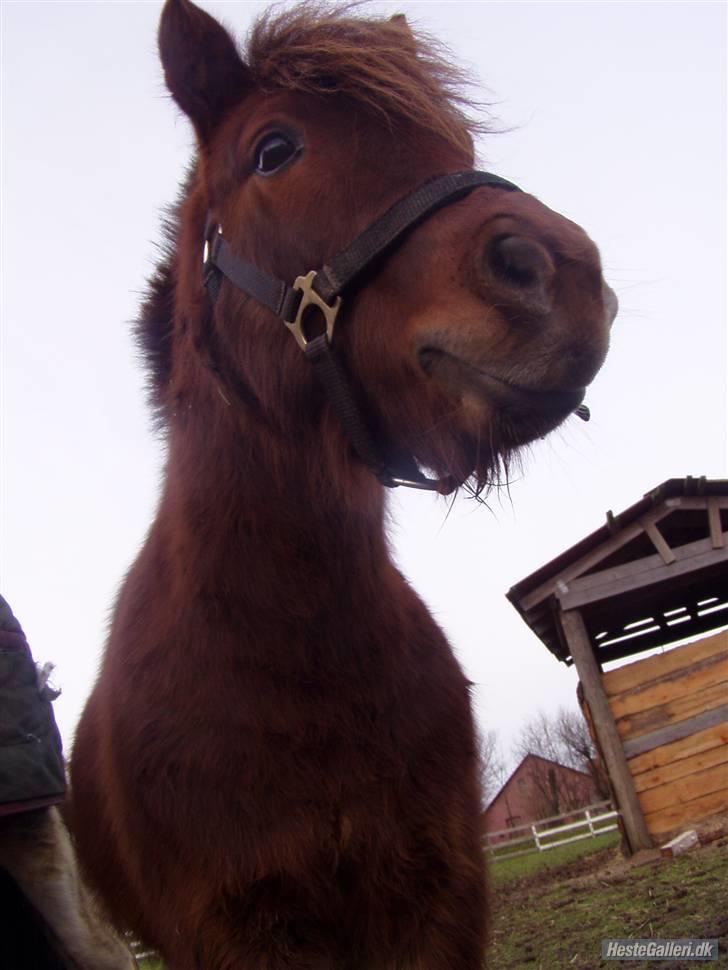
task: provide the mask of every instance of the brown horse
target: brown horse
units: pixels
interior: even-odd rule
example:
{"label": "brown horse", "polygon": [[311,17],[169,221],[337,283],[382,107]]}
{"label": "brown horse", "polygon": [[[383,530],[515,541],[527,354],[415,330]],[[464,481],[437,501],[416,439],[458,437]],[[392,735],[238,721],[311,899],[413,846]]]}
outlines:
{"label": "brown horse", "polygon": [[385,22],[305,5],[257,22],[243,57],[221,25],[187,0],[167,0],[160,25],[160,52],[170,93],[194,125],[200,151],[169,229],[169,250],[152,283],[138,332],[151,367],[154,403],[168,443],[166,475],[156,520],[120,594],[101,672],[80,724],[72,764],[75,828],[81,859],[117,922],[157,946],[173,969],[474,970],[482,965],[487,926],[477,743],[465,677],[427,609],[393,565],[385,531],[385,487],[404,482],[448,493],[461,483],[483,490],[516,448],[553,429],[573,412],[603,360],[616,303],[602,279],[598,252],[582,230],[502,179],[473,172],[472,134],[456,72],[398,16]]}

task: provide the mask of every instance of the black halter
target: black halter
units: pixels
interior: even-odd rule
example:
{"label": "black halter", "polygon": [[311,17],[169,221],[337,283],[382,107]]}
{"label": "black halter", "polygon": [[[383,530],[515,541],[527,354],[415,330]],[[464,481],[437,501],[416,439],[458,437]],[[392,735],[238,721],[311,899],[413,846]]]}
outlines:
{"label": "black halter", "polygon": [[[460,199],[477,187],[490,186],[509,191],[520,191],[514,184],[494,174],[465,170],[429,180],[396,203],[358,236],[351,244],[320,269],[298,277],[292,287],[263,273],[256,267],[237,258],[224,238],[221,227],[208,218],[205,234],[203,259],[204,281],[213,307],[216,301],[223,277],[268,308],[284,322],[314,368],[345,432],[356,453],[382,484],[388,487],[405,486],[450,494],[460,483],[451,476],[440,479],[430,479],[423,475],[412,456],[405,454],[390,462],[384,460],[355,400],[347,374],[332,345],[333,331],[344,293],[376,259],[391,250],[407,232],[443,207]],[[325,332],[310,339],[306,335],[303,318],[313,306],[322,314],[325,322]]]}

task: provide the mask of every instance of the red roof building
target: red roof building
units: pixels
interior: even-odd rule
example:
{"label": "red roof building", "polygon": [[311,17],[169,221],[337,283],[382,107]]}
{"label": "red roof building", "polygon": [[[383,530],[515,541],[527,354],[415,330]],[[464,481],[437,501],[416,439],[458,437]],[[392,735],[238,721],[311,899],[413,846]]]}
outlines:
{"label": "red roof building", "polygon": [[594,781],[589,774],[533,754],[528,754],[522,760],[483,813],[484,832],[493,832],[512,828],[545,818],[568,813],[599,801],[599,795]]}

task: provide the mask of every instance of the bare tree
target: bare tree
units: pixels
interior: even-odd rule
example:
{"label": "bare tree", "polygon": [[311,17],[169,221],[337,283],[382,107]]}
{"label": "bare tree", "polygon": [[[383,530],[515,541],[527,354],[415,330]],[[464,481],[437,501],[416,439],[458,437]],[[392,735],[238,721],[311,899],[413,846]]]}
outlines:
{"label": "bare tree", "polygon": [[482,772],[482,784],[484,803],[487,806],[498,792],[506,780],[507,774],[507,767],[496,729],[489,729],[481,734],[480,745]]}
{"label": "bare tree", "polygon": [[570,753],[574,760],[573,766],[589,772],[601,798],[606,799],[610,797],[610,788],[607,773],[603,764],[599,757],[590,733],[588,725],[582,714],[577,709],[560,708],[556,716],[557,732],[564,749]]}
{"label": "bare tree", "polygon": [[539,711],[522,727],[514,745],[514,753],[520,760],[530,753],[565,765],[569,767],[580,767],[572,763],[572,754],[565,749],[559,735],[557,717],[547,715],[544,711]]}
{"label": "bare tree", "polygon": [[[551,717],[541,710],[524,725],[514,745],[514,754],[519,760],[532,754],[572,769],[589,774],[600,797],[609,798],[609,786],[589,733],[589,729],[581,713],[576,709],[561,708]],[[584,786],[578,775],[558,771],[547,765],[532,768],[530,777],[537,810],[544,816],[553,815],[581,806],[584,799]]]}

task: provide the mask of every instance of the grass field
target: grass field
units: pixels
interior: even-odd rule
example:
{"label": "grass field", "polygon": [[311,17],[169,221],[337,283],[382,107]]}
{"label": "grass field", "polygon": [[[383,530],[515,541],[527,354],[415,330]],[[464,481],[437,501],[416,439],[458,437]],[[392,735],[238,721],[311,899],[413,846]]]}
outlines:
{"label": "grass field", "polygon": [[[695,970],[701,966],[728,969],[728,838],[694,850],[675,859],[663,859],[638,867],[626,864],[617,848],[605,849],[525,875],[499,874],[493,866],[492,915],[492,939],[487,966],[500,970],[590,970],[618,967],[622,970]],[[602,938],[719,938],[719,960],[708,963],[680,961],[601,961],[599,952]],[[527,856],[512,863],[532,859]]]}
{"label": "grass field", "polygon": [[[674,859],[661,859],[638,867],[623,860],[615,832],[601,837],[491,865],[491,891],[492,937],[486,966],[492,970],[605,970],[697,970],[701,967],[728,970],[728,837]],[[601,961],[600,942],[607,938],[629,939],[682,938],[716,938],[720,940],[718,961],[704,962],[628,961]],[[164,970],[161,962],[142,961],[140,970]]]}
{"label": "grass field", "polygon": [[490,869],[491,885],[498,886],[546,870],[559,868],[576,859],[585,857],[609,848],[619,846],[619,833],[615,831],[603,835],[562,846],[542,852],[536,852],[511,859],[503,859],[491,862]]}

